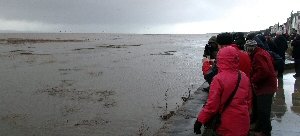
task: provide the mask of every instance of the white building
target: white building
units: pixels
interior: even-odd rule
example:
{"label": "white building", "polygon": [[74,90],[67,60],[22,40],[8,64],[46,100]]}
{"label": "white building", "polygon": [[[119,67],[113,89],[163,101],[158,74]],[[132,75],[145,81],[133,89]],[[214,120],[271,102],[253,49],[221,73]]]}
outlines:
{"label": "white building", "polygon": [[292,29],[293,27],[296,31],[297,29],[297,34],[300,34],[299,30],[300,32],[300,11],[297,11],[297,13],[295,13],[293,18],[292,21]]}
{"label": "white building", "polygon": [[300,11],[297,11],[297,13],[291,13],[291,17],[287,18],[287,22],[281,25],[279,23],[269,27],[270,29],[271,34],[273,34],[277,32],[278,31],[283,31],[281,32],[290,34],[296,32],[298,33],[296,34],[300,34]]}

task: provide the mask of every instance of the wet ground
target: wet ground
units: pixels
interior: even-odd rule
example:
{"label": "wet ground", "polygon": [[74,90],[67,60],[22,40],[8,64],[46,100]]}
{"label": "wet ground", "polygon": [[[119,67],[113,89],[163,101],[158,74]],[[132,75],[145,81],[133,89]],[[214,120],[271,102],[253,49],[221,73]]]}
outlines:
{"label": "wet ground", "polygon": [[274,97],[273,101],[272,110],[272,128],[273,126],[272,135],[275,136],[299,136],[300,134],[300,119],[299,114],[300,116],[300,78],[296,78],[296,79],[292,76],[296,73],[294,73],[294,70],[290,70],[286,71],[284,76],[282,79],[278,79],[278,91]]}
{"label": "wet ground", "polygon": [[[286,70],[282,79],[278,79],[278,92],[275,94],[272,107],[271,119],[273,128],[272,132],[272,136],[300,136],[300,116],[299,118],[300,112],[300,78],[294,78],[293,76],[295,73],[293,69],[291,70]],[[198,88],[195,92],[190,99],[184,106],[179,109],[177,113],[167,121],[164,125],[155,135],[157,136],[170,135],[170,136],[195,135],[193,132],[193,125],[199,112],[203,108],[201,108],[207,97],[207,92],[202,91],[202,87],[208,86],[205,84]],[[202,127],[202,135],[204,136],[213,134],[211,130],[206,130]],[[255,132],[250,132],[251,135],[254,135]]]}

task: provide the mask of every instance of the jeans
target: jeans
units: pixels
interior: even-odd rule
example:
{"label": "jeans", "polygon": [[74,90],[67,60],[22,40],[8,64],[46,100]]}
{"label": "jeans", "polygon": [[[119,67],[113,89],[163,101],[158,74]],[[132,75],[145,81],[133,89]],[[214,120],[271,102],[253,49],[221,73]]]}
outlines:
{"label": "jeans", "polygon": [[271,107],[273,99],[274,94],[265,94],[263,95],[258,95],[257,98],[257,104],[258,120],[256,124],[257,127],[262,129],[262,132],[265,134],[270,135],[271,133],[272,128],[271,123],[270,117],[271,113]]}

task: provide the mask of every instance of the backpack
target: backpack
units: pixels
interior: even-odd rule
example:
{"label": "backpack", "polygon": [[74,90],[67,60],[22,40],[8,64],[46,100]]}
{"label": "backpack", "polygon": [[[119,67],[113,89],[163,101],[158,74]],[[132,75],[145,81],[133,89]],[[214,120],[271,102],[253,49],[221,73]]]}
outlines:
{"label": "backpack", "polygon": [[269,50],[266,51],[272,56],[272,57],[274,61],[274,67],[275,71],[279,70],[279,69],[284,67],[284,62],[282,58],[277,54],[276,53]]}

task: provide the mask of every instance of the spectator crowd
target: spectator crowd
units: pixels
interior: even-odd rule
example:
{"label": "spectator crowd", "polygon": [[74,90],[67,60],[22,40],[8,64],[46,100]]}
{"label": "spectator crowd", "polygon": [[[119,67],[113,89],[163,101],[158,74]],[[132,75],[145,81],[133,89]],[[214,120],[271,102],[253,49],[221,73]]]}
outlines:
{"label": "spectator crowd", "polygon": [[[265,35],[261,33],[250,33],[246,34],[241,32],[235,33],[222,33],[211,37],[205,47],[202,61],[203,63],[202,69],[205,80],[209,83],[209,87],[204,90],[209,92],[206,104],[200,112],[196,120],[194,127],[194,131],[196,134],[200,134],[201,127],[206,125],[213,116],[217,114],[221,114],[220,121],[220,125],[214,131],[214,135],[219,136],[247,136],[250,131],[256,131],[255,136],[270,136],[272,129],[270,117],[274,94],[277,92],[277,78],[282,78],[285,69],[284,67],[286,58],[285,54],[288,47],[288,42],[290,42],[293,48],[292,55],[294,59],[295,70],[296,74],[292,76],[296,78],[300,77],[300,36],[296,35],[292,37],[288,37],[279,31],[274,35]],[[255,124],[254,127],[250,127],[250,124]]]}

